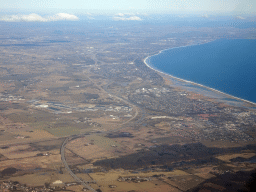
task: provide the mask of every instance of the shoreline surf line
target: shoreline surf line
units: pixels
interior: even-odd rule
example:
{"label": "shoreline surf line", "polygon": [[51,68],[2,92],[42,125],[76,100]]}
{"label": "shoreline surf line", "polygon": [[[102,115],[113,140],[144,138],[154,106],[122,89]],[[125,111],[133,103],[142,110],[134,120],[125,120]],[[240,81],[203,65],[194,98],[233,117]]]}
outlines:
{"label": "shoreline surf line", "polygon": [[[201,87],[212,91],[226,96],[232,99],[233,99],[247,103],[251,104],[255,106],[256,106],[256,103],[253,102],[248,100],[237,97],[221,91],[204,85],[191,81],[190,81],[177,77],[174,76],[165,72],[158,70],[149,65],[146,60],[153,56],[158,55],[164,51],[185,47],[195,46],[198,45],[202,45],[200,44],[192,44],[194,45],[183,46],[177,47],[166,49],[160,51],[156,54],[149,56],[148,56],[143,60],[146,66],[155,71],[159,73],[161,73],[170,77],[176,80],[187,83]],[[210,42],[206,42],[209,43],[211,43]],[[214,41],[210,41],[212,42]]]}

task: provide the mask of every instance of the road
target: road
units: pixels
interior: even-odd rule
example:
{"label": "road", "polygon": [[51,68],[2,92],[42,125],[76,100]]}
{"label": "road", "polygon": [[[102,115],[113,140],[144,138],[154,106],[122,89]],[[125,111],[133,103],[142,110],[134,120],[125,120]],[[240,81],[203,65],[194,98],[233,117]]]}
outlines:
{"label": "road", "polygon": [[96,192],[96,190],[95,190],[87,184],[88,182],[87,183],[76,176],[69,167],[66,161],[65,156],[65,146],[69,140],[69,138],[66,138],[61,147],[61,159],[65,167],[68,172],[75,180],[76,181],[80,183],[85,187],[91,191]]}
{"label": "road", "polygon": [[[76,181],[80,183],[85,187],[91,191],[96,192],[93,188],[88,185],[89,182],[87,180],[87,182],[82,180],[75,175],[69,167],[66,161],[65,156],[65,146],[72,137],[68,138],[66,138],[61,147],[60,154],[61,152],[61,158],[66,170],[68,171],[68,172],[75,180]],[[90,77],[87,77],[93,84],[101,90],[105,92],[111,96],[116,98],[117,99],[118,99],[129,105],[132,105],[135,110],[135,115],[131,118],[125,122],[121,124],[121,126],[126,124],[133,120],[134,119],[138,116],[138,110],[137,106],[134,105],[122,98],[117,96],[110,93],[106,90],[105,90],[94,82]]]}
{"label": "road", "polygon": [[138,114],[138,110],[137,106],[136,106],[128,101],[118,96],[111,93],[106,89],[104,89],[96,83],[88,76],[86,77],[98,88],[104,92],[105,92],[110,96],[115,98],[127,104],[128,105],[132,106],[135,110],[135,115],[127,121],[121,124],[122,125],[124,125],[136,118]]}

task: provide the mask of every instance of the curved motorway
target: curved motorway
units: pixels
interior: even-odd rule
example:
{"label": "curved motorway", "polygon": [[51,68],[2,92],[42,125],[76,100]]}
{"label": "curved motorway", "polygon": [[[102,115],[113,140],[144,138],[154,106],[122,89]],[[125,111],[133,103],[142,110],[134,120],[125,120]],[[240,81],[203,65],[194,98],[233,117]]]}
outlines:
{"label": "curved motorway", "polygon": [[65,146],[69,140],[69,138],[66,138],[63,143],[61,147],[60,154],[61,152],[61,159],[65,167],[65,168],[68,172],[75,180],[76,181],[80,183],[85,187],[90,190],[94,192],[96,192],[96,190],[95,190],[87,184],[88,182],[87,183],[76,176],[69,167],[66,161],[65,156],[64,149],[65,151]]}
{"label": "curved motorway", "polygon": [[[91,191],[96,192],[92,187],[87,184],[90,182],[86,181],[88,182],[82,180],[74,174],[70,168],[69,167],[66,161],[65,156],[65,146],[68,142],[70,138],[72,138],[73,137],[69,137],[65,139],[61,147],[60,151],[61,155],[61,159],[65,167],[65,168],[68,172],[77,182],[82,184],[83,186]],[[133,120],[134,119],[138,116],[138,110],[136,105],[132,104],[126,100],[122,98],[117,96],[110,93],[106,90],[105,90],[94,82],[93,81],[90,77],[87,77],[91,82],[95,84],[96,88],[97,87],[111,96],[116,98],[117,99],[118,99],[129,105],[132,105],[135,110],[135,115],[131,118],[125,122],[121,124],[121,126],[126,124]],[[120,129],[121,128],[117,128],[116,130]]]}

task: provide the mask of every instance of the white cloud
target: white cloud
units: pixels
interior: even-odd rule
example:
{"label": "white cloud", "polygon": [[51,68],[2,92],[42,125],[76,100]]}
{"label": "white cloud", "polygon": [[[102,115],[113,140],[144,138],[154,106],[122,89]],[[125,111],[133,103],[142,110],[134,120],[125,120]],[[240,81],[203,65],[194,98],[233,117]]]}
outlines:
{"label": "white cloud", "polygon": [[131,21],[139,21],[143,20],[139,17],[138,16],[124,17],[118,16],[120,17],[113,17],[114,20],[119,20],[126,21],[130,20]]}
{"label": "white cloud", "polygon": [[147,13],[138,13],[137,11],[137,15],[141,15],[146,17],[149,16]]}
{"label": "white cloud", "polygon": [[7,16],[0,18],[0,20],[10,22],[22,21],[31,22],[36,22],[34,21],[40,22],[44,22],[48,20],[44,18],[39,15],[32,13],[34,14],[24,15],[15,15]]}
{"label": "white cloud", "polygon": [[236,16],[235,18],[237,19],[244,20],[245,18],[241,16]]}
{"label": "white cloud", "polygon": [[44,17],[41,16],[37,14],[33,13],[32,14],[26,15],[15,15],[5,16],[0,18],[0,21],[13,22],[42,22],[59,21],[64,21],[62,20],[73,21],[78,20],[80,19],[76,16],[71,14],[65,13],[59,13],[52,16]]}
{"label": "white cloud", "polygon": [[136,14],[132,13],[118,13],[114,16],[121,16],[119,17],[130,16],[134,16]]}
{"label": "white cloud", "polygon": [[209,18],[209,15],[207,14],[202,15],[203,18]]}
{"label": "white cloud", "polygon": [[63,13],[59,13],[53,16],[48,17],[48,21],[55,21],[66,20],[73,21],[78,20],[80,19],[76,16],[71,14]]}
{"label": "white cloud", "polygon": [[116,16],[119,16],[122,17],[126,15],[123,13],[120,13],[116,14]]}
{"label": "white cloud", "polygon": [[91,20],[95,20],[95,18],[93,17],[88,16],[87,18]]}

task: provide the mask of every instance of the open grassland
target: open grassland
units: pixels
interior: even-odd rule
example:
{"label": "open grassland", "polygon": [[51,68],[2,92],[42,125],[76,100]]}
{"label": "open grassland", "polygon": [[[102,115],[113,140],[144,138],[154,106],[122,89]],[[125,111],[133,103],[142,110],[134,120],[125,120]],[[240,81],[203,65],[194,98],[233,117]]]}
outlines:
{"label": "open grassland", "polygon": [[36,129],[44,129],[49,127],[50,124],[51,126],[51,122],[50,122],[40,121],[42,122],[29,123],[30,126]]}
{"label": "open grassland", "polygon": [[69,186],[65,188],[68,190],[79,192],[83,191],[84,186],[80,185],[76,185],[74,186]]}
{"label": "open grassland", "polygon": [[81,130],[81,129],[75,127],[69,126],[68,127],[52,128],[46,128],[45,130],[57,137],[63,137],[73,135],[80,134]]}
{"label": "open grassland", "polygon": [[6,157],[9,159],[25,158],[26,157],[36,156],[37,153],[39,153],[39,151],[32,151],[30,145],[26,145],[27,144],[23,145],[20,145],[12,146],[8,148],[0,149],[0,153],[1,153]]}
{"label": "open grassland", "polygon": [[51,175],[50,175],[51,173],[50,172],[46,174],[39,173],[33,174],[28,174],[21,176],[15,177],[11,177],[10,180],[13,181],[17,181],[22,184],[27,184],[29,186],[44,186],[45,183],[49,183],[52,179],[51,180]]}
{"label": "open grassland", "polygon": [[[50,150],[46,152],[38,150],[35,150],[35,148],[30,146],[27,146],[27,148],[21,148],[16,146],[12,146],[6,150],[1,150],[2,155],[9,159],[20,159],[32,157],[36,157],[38,155],[43,153],[47,153],[55,155],[59,154],[59,150]],[[22,145],[20,146],[24,146],[26,145]]]}
{"label": "open grassland", "polygon": [[66,148],[65,153],[65,158],[69,166],[76,165],[74,166],[80,165],[86,163],[88,163],[88,161],[82,157],[76,154],[72,151],[71,150]]}
{"label": "open grassland", "polygon": [[6,159],[1,159],[0,170],[4,170],[5,168],[12,167],[22,170],[32,170],[38,168],[48,168],[57,163],[61,163],[61,161],[59,149],[63,141],[63,139],[52,139],[54,140],[39,141],[33,143],[23,144],[15,144],[7,146],[1,147],[0,150],[0,154],[2,154],[5,158]]}
{"label": "open grassland", "polygon": [[195,187],[204,181],[205,180],[195,175],[187,175],[185,176],[175,176],[164,179],[165,182],[182,190],[182,191],[186,191],[187,190]]}
{"label": "open grassland", "polygon": [[59,180],[63,182],[64,183],[68,183],[75,182],[71,176],[66,172],[63,172],[63,174],[60,174],[55,171],[48,171],[46,172],[40,172],[32,174],[28,174],[21,176],[14,177],[10,177],[9,181],[10,180],[13,181],[17,181],[21,183],[22,184],[26,184],[29,186],[44,186],[45,183],[49,183],[53,186],[55,185],[53,183],[57,180]]}
{"label": "open grassland", "polygon": [[209,172],[212,172],[214,167],[210,166],[209,167],[205,167],[194,169],[193,170],[193,174],[200,177],[201,178],[205,179],[209,179],[216,176],[214,176],[214,175]]}
{"label": "open grassland", "polygon": [[119,123],[124,123],[120,120],[122,119],[117,118],[119,119],[111,117],[100,117],[102,118],[97,118],[93,119],[98,123],[103,124],[111,124],[116,127],[117,126],[121,124]]}
{"label": "open grassland", "polygon": [[121,146],[113,140],[102,136],[93,135],[89,135],[84,138],[88,141],[92,141],[93,139],[94,144],[100,147],[104,147],[106,149],[111,149],[114,144],[116,147]]}
{"label": "open grassland", "polygon": [[230,162],[230,160],[235,158],[240,157],[247,159],[252,157],[256,155],[255,153],[238,153],[240,154],[235,154],[223,155],[216,157],[219,159],[226,162]]}
{"label": "open grassland", "polygon": [[5,132],[0,135],[0,146],[6,146],[16,144],[24,144],[29,142],[33,142],[43,140],[53,139],[56,138],[55,136],[44,130],[35,130],[33,131],[26,131],[16,132],[16,135],[13,131],[12,133]]}
{"label": "open grassland", "polygon": [[20,136],[24,136],[32,139],[39,140],[43,138],[47,139],[50,138],[56,138],[55,136],[44,130],[38,130],[40,129],[32,131],[26,132],[20,132],[19,134]]}
{"label": "open grassland", "polygon": [[13,113],[6,116],[13,122],[16,123],[18,122],[21,123],[27,123],[36,122],[36,118],[35,118],[28,113],[23,113],[15,114],[17,113]]}
{"label": "open grassland", "polygon": [[255,144],[255,141],[239,141],[235,142],[227,141],[214,141],[206,140],[202,140],[201,143],[206,146],[209,147],[225,148],[240,147],[241,147],[251,144]]}
{"label": "open grassland", "polygon": [[[106,183],[105,185],[103,184],[101,188],[103,192],[126,192],[130,191],[143,192],[145,191],[150,192],[169,191],[167,192],[180,192],[180,190],[165,183],[161,181],[157,180],[155,181],[139,183],[129,183],[123,182],[121,183],[117,181],[118,182]],[[110,188],[111,185],[117,186],[114,188]]]}
{"label": "open grassland", "polygon": [[[160,180],[155,177],[152,176],[157,175],[165,175],[165,179],[167,177],[180,176],[181,177],[189,176],[189,174],[183,171],[178,170],[170,172],[163,172],[151,173],[153,172],[145,173],[140,173],[136,174],[128,172],[129,171],[119,170],[113,170],[107,173],[91,173],[90,175],[96,182],[97,180],[97,184],[102,186],[102,190],[105,191],[129,191],[133,190],[140,191],[150,191],[154,192],[161,191],[172,191],[176,192],[181,191],[174,187]],[[116,180],[120,177],[135,177],[146,178],[150,178],[150,181],[139,182],[139,183],[123,181],[123,182],[118,181]],[[112,185],[116,186],[115,188],[111,188],[108,186]]]}
{"label": "open grassland", "polygon": [[[88,136],[74,140],[67,144],[67,149],[71,149],[74,152],[80,156],[85,158],[88,159],[98,158],[109,157],[113,156],[113,151],[117,149],[120,145],[113,140],[105,137],[94,135],[88,135]],[[95,152],[96,150],[97,152],[97,153]]]}
{"label": "open grassland", "polygon": [[31,157],[18,159],[13,159],[9,160],[1,161],[0,167],[0,171],[3,170],[8,167],[13,167],[17,169],[25,170],[29,170],[39,168],[47,168],[52,164],[61,162],[61,157],[59,153],[58,155],[40,156]]}
{"label": "open grassland", "polygon": [[63,138],[61,139],[55,139],[43,141],[35,142],[36,146],[40,146],[45,147],[50,146],[54,146],[54,147],[59,149],[61,145],[64,140]]}
{"label": "open grassland", "polygon": [[[3,133],[0,133],[0,145],[2,143],[3,144],[7,144],[8,142],[12,140],[16,138],[15,137],[16,135],[12,133],[5,132],[1,132]],[[7,142],[5,141],[9,141]]]}
{"label": "open grassland", "polygon": [[0,152],[0,161],[7,160],[7,157],[6,157],[2,154]]}

